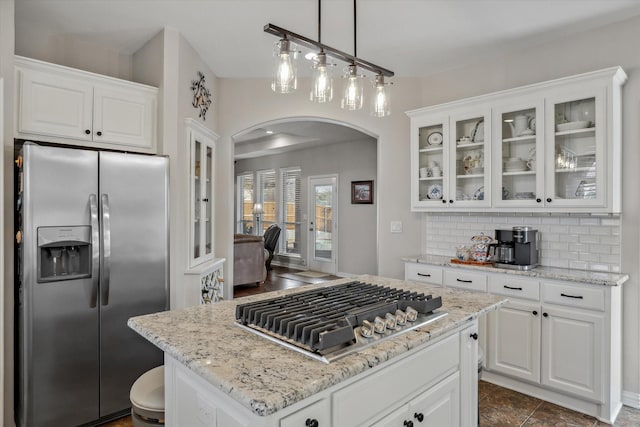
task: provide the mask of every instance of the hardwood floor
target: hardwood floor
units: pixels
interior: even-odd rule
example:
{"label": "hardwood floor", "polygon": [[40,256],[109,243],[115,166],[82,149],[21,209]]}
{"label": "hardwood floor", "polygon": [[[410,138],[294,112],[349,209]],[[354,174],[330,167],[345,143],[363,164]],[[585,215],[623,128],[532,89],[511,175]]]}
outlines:
{"label": "hardwood floor", "polygon": [[236,298],[273,291],[294,288],[305,285],[320,283],[330,280],[338,279],[339,277],[330,275],[319,278],[311,278],[298,275],[300,271],[284,267],[272,266],[272,268],[267,274],[265,282],[259,286],[254,284],[245,285],[241,285],[234,287],[234,298]]}
{"label": "hardwood floor", "polygon": [[[609,425],[591,417],[505,388],[480,380],[478,397],[480,413],[480,422],[482,427],[548,427],[601,427]],[[272,266],[263,285],[244,285],[234,288],[234,298],[263,293],[278,290],[294,288],[311,283],[318,283],[339,278],[335,276],[327,276],[320,278],[311,278],[297,275],[298,271],[282,267]],[[640,427],[640,410],[624,406],[614,425],[616,427]],[[129,416],[106,424],[105,427],[134,427]]]}

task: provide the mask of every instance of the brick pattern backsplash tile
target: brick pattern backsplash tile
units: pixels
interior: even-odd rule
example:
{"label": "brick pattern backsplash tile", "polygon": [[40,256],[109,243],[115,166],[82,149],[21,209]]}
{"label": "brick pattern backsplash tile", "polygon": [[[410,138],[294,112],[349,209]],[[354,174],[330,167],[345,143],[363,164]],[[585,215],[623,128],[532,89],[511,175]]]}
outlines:
{"label": "brick pattern backsplash tile", "polygon": [[471,237],[482,232],[493,237],[495,229],[509,229],[516,225],[530,226],[540,231],[540,245],[541,255],[540,264],[544,266],[570,268],[596,271],[619,272],[621,261],[621,216],[598,217],[576,214],[488,213],[425,213],[423,219],[423,227],[425,231],[423,253],[433,255],[454,256],[456,247],[460,245],[469,246]]}

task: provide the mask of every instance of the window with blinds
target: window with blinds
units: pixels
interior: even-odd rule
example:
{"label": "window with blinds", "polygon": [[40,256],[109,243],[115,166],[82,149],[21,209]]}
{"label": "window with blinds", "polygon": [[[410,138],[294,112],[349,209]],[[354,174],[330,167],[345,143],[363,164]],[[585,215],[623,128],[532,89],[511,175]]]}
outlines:
{"label": "window with blinds", "polygon": [[256,203],[261,203],[262,205],[263,212],[260,216],[260,221],[258,225],[258,235],[262,235],[268,226],[276,222],[276,198],[277,194],[276,187],[276,174],[274,170],[265,170],[256,172],[257,180],[257,194]]}
{"label": "window with blinds", "polygon": [[301,222],[301,171],[300,167],[293,167],[280,169],[281,180],[281,209],[282,215],[281,222],[282,230],[280,241],[280,253],[292,256],[300,256]]}
{"label": "window with blinds", "polygon": [[254,181],[254,172],[249,172],[237,176],[238,207],[237,208],[237,233],[244,234],[255,234],[255,228],[253,210],[255,190]]}

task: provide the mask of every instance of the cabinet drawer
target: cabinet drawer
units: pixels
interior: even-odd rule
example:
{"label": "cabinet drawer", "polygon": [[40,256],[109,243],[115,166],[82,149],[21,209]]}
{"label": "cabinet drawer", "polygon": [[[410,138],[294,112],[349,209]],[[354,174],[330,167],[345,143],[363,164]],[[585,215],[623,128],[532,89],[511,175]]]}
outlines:
{"label": "cabinet drawer", "polygon": [[487,275],[482,273],[474,273],[463,271],[460,269],[456,269],[452,270],[446,270],[444,273],[444,282],[445,286],[459,288],[482,292],[487,292]]}
{"label": "cabinet drawer", "polygon": [[542,283],[542,298],[543,302],[594,310],[604,311],[605,303],[605,291],[604,287],[598,288],[594,287],[567,285],[569,284]]}
{"label": "cabinet drawer", "polygon": [[403,359],[382,370],[367,376],[361,380],[332,394],[333,426],[357,426],[390,412],[394,408],[410,399],[422,388],[456,370],[459,364],[459,335],[456,334],[426,348],[418,353]]}
{"label": "cabinet drawer", "polygon": [[522,299],[526,299],[538,301],[540,297],[540,285],[539,280],[535,279],[522,278],[508,274],[502,274],[498,275],[488,275],[488,291],[493,294],[508,296]]}
{"label": "cabinet drawer", "polygon": [[311,423],[315,419],[319,426],[326,426],[330,425],[330,416],[331,412],[330,407],[330,399],[322,399],[280,420],[280,427],[300,427],[310,424],[305,421],[309,419]]}
{"label": "cabinet drawer", "polygon": [[442,267],[417,263],[405,263],[405,280],[424,282],[432,284],[442,285],[443,269]]}

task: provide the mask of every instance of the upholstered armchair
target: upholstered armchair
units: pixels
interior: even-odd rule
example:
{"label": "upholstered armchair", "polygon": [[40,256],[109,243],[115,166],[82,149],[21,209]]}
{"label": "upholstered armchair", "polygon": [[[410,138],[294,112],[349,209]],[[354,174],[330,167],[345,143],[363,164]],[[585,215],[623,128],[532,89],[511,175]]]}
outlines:
{"label": "upholstered armchair", "polygon": [[233,286],[237,285],[254,283],[260,285],[266,278],[267,271],[265,264],[265,251],[262,237],[258,236],[241,234],[234,234],[234,269]]}

